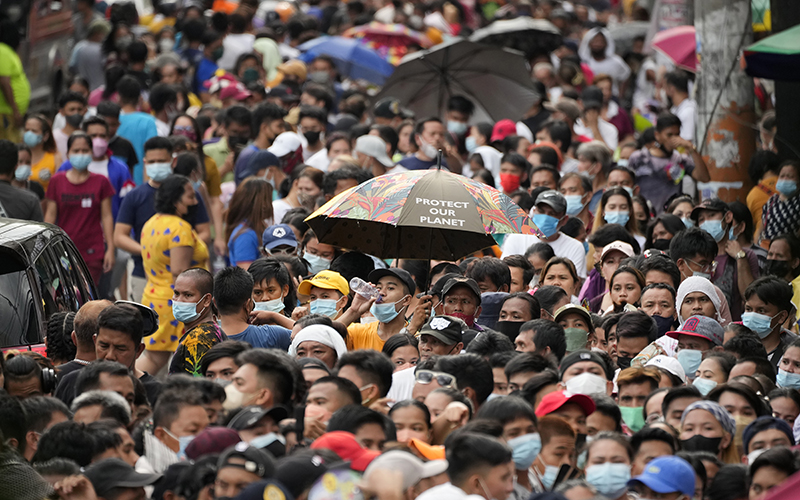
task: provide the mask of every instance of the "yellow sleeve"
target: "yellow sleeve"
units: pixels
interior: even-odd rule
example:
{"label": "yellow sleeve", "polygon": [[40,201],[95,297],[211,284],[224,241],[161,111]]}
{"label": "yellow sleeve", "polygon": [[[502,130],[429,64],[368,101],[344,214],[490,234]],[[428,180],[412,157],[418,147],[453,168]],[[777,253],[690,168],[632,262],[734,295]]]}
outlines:
{"label": "yellow sleeve", "polygon": [[205,181],[209,196],[214,197],[219,197],[221,194],[221,177],[216,163],[210,156],[205,156],[205,163],[206,177]]}

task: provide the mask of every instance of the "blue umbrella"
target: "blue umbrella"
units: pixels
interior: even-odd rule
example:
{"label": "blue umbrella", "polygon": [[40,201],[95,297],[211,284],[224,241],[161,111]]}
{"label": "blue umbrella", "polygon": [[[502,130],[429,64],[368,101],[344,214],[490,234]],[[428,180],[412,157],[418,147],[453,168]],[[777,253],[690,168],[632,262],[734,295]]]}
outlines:
{"label": "blue umbrella", "polygon": [[299,59],[309,64],[317,56],[326,55],[334,59],[339,73],[351,79],[363,79],[379,85],[383,84],[394,71],[394,66],[381,57],[378,53],[362,45],[358,40],[336,36],[316,38],[297,47],[303,52]]}

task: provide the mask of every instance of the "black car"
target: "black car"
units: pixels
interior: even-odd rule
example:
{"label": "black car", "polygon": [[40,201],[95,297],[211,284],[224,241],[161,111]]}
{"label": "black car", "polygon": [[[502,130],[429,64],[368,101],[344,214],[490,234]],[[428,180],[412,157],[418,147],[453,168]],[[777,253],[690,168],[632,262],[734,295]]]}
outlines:
{"label": "black car", "polygon": [[17,348],[43,352],[48,318],[55,312],[76,312],[84,303],[97,299],[97,292],[89,272],[78,250],[65,232],[55,225],[12,219],[0,218],[0,349]]}

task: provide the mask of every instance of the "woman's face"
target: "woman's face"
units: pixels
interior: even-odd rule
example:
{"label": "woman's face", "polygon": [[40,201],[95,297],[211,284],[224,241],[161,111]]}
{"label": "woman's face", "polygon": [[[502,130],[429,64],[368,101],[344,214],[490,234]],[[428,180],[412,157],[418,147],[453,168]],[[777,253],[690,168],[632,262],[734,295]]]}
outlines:
{"label": "woman's face", "polygon": [[47,134],[43,134],[42,125],[38,119],[34,118],[29,118],[25,123],[25,131],[31,131],[39,135],[43,135],[42,141],[40,145],[48,140]]}
{"label": "woman's face", "polygon": [[306,177],[300,177],[298,180],[297,187],[298,193],[302,196],[308,198],[306,199],[314,200],[321,194],[321,190],[310,178]]}
{"label": "woman's face", "polygon": [[779,368],[787,372],[796,374],[800,373],[800,348],[796,347],[789,347],[785,352],[779,363]]}
{"label": "woman's face", "polygon": [[586,467],[607,463],[625,464],[630,466],[631,462],[626,449],[622,445],[611,439],[602,439],[590,447],[587,457]]}
{"label": "woman's face", "polygon": [[566,265],[562,264],[554,264],[547,269],[542,285],[550,285],[565,289],[570,295],[575,295],[576,282],[575,281]]}
{"label": "woman's face", "polygon": [[337,360],[337,355],[334,349],[315,341],[306,341],[300,343],[297,347],[297,358],[313,357],[322,361],[331,369],[334,367]]}
{"label": "woman's face", "polygon": [[413,131],[414,127],[411,125],[404,125],[399,132],[398,149],[401,152],[405,154],[413,151],[412,138]]}
{"label": "woman's face", "polygon": [[470,133],[469,135],[475,139],[475,143],[479,146],[486,145],[486,137],[481,134],[477,126],[471,126],[470,129]]}
{"label": "woman's face", "polygon": [[662,222],[658,222],[653,229],[652,237],[653,241],[664,239],[668,240],[672,239],[674,235],[668,231],[664,226]]}
{"label": "woman's face", "polygon": [[800,413],[800,409],[791,398],[785,397],[779,397],[771,400],[770,404],[772,408],[774,417],[786,421],[790,427],[793,427],[795,420]]}
{"label": "woman's face", "polygon": [[621,195],[611,195],[608,199],[604,209],[604,213],[607,212],[619,211],[624,212],[630,212],[630,206],[625,196]]}
{"label": "woman's face", "polygon": [[196,193],[191,183],[187,182],[184,186],[184,192],[183,194],[176,204],[177,214],[181,216],[188,213],[188,207],[192,206],[197,205]]}
{"label": "woman's face", "polygon": [[401,443],[408,443],[413,437],[426,443],[430,443],[431,439],[430,432],[430,423],[425,421],[425,415],[422,410],[414,406],[406,406],[392,412],[391,418],[396,428],[397,437],[397,441]]}
{"label": "woman's face", "polygon": [[621,261],[628,257],[625,254],[619,251],[610,251],[605,257],[602,262],[601,268],[601,272],[604,278],[609,281],[620,265]]}
{"label": "woman's face", "polygon": [[691,213],[694,207],[690,202],[686,201],[680,203],[676,206],[672,212],[672,214],[680,218],[685,219],[691,219]]}
{"label": "woman's face", "polygon": [[797,182],[798,180],[798,175],[796,169],[790,165],[785,165],[780,171],[779,180],[791,180]]}
{"label": "woman's face", "polygon": [[596,165],[596,162],[594,162],[585,156],[583,155],[578,155],[578,171],[582,173],[586,173],[591,174]]}
{"label": "woman's face", "polygon": [[304,250],[304,252],[321,257],[328,260],[332,261],[335,255],[335,249],[333,246],[325,244],[319,242],[317,238],[311,238],[308,242]]}
{"label": "woman's face", "polygon": [[726,434],[720,423],[714,417],[711,413],[705,410],[697,409],[690,412],[686,417],[683,423],[680,435],[680,440],[685,440],[697,435],[701,435],[708,438],[723,438],[721,449],[727,448],[727,443],[724,443]]}
{"label": "woman's face", "polygon": [[634,208],[634,212],[637,222],[646,222],[648,219],[648,214],[646,208],[640,203],[635,200],[633,204]]}
{"label": "woman's face", "polygon": [[680,316],[685,319],[695,315],[700,315],[712,318],[716,318],[716,310],[714,304],[706,294],[702,292],[693,292],[686,295],[681,306]]}
{"label": "woman's face", "polygon": [[428,408],[431,414],[432,423],[436,419],[453,400],[445,394],[437,392],[432,392],[425,397],[424,403]]}
{"label": "woman's face", "polygon": [[419,353],[417,348],[412,345],[407,345],[398,348],[392,353],[391,360],[395,367],[394,372],[400,371],[417,365],[419,358]]}
{"label": "woman's face", "polygon": [[18,161],[17,165],[31,165],[31,155],[28,151],[24,150],[20,150],[18,153]]}
{"label": "woman's face", "polygon": [[718,402],[722,406],[734,417],[742,417],[753,420],[757,417],[756,411],[745,398],[738,394],[730,391],[726,391],[721,394]]}
{"label": "woman's face", "polygon": [[84,138],[80,138],[73,141],[72,145],[69,149],[68,154],[71,155],[83,155],[92,153],[92,148],[90,142]]}
{"label": "woman's face", "polygon": [[767,496],[770,490],[778,486],[787,479],[786,473],[772,466],[765,466],[759,468],[753,475],[749,491],[749,496],[748,500],[760,500]]}
{"label": "woman's face", "polygon": [[697,377],[715,381],[718,384],[722,384],[727,381],[727,377],[716,358],[711,357],[702,361],[695,375]]}
{"label": "woman's face", "polygon": [[680,128],[678,125],[674,125],[664,129],[664,130],[655,132],[655,138],[668,152],[672,152],[672,139],[680,136]]}
{"label": "woman's face", "polygon": [[333,142],[332,141],[328,154],[329,159],[332,159],[342,155],[350,155],[351,151],[349,142],[345,139],[339,139]]}
{"label": "woman's face", "polygon": [[639,302],[641,292],[641,288],[634,275],[628,272],[624,272],[616,276],[610,291],[611,298],[613,303],[618,306],[625,304],[635,304]]}

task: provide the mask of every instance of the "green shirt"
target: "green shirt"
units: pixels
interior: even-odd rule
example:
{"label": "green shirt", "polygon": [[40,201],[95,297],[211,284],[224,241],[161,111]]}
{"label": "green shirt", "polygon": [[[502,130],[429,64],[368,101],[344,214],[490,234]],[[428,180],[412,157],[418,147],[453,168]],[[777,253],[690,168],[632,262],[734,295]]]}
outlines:
{"label": "green shirt", "polygon": [[[0,77],[6,77],[10,78],[10,82],[16,104],[20,114],[24,114],[27,112],[30,100],[31,90],[29,82],[25,74],[22,63],[17,53],[6,44],[0,42]],[[0,91],[0,114],[12,114],[12,108],[5,98],[5,97]]]}
{"label": "green shirt", "polygon": [[[223,166],[227,157],[230,152],[227,140],[223,137],[219,141],[204,146],[203,151],[206,155],[215,161],[218,169],[222,169]],[[220,180],[223,182],[233,180],[233,172],[229,172]]]}

